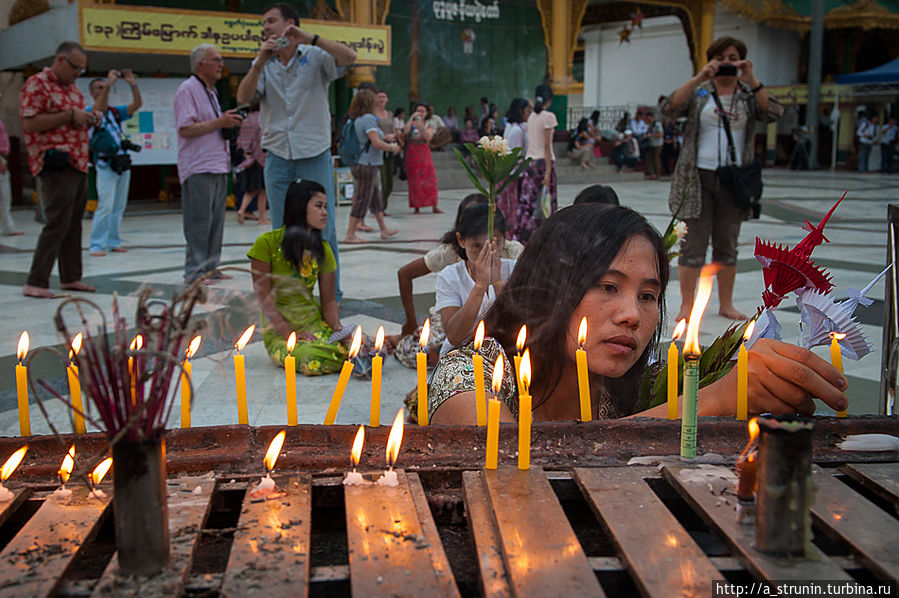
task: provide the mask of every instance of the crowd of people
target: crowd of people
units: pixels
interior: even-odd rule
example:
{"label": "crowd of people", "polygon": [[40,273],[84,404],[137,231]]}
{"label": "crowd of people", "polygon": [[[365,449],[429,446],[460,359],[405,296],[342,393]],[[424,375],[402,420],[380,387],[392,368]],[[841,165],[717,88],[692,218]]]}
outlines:
{"label": "crowd of people", "polygon": [[[442,119],[425,103],[416,104],[409,115],[386,111],[389,98],[384,90],[360,89],[348,110],[359,151],[352,168],[356,191],[344,243],[359,243],[367,212],[376,219],[382,240],[396,234],[384,223],[385,195],[393,169],[386,164],[403,150],[410,209],[439,212],[432,149],[499,131],[529,161],[520,179],[501,196],[489,238],[487,198],[476,194],[461,201],[454,225],[436,248],[398,270],[398,281],[406,318],[401,335],[387,339],[387,346],[404,365],[414,362],[419,324],[412,301],[412,279],[431,273],[438,275],[429,354],[434,367],[428,391],[429,414],[435,423],[473,424],[476,394],[470,356],[477,350],[485,359],[487,381],[496,356],[511,354],[520,326],[528,325],[528,344],[541,349],[532,355],[534,414],[538,421],[578,417],[575,365],[576,329],[583,316],[591,320],[586,343],[594,418],[638,415],[637,397],[662,333],[670,265],[663,239],[641,214],[621,205],[613,189],[597,184],[581,191],[573,206],[558,210],[552,89],[540,84],[531,98],[514,98],[501,122],[497,108],[482,97],[480,117],[467,107],[460,128],[453,109]],[[209,283],[231,276],[219,271],[228,173],[238,169],[244,190],[237,216],[242,223],[255,196],[261,223],[268,202],[272,229],[259,236],[248,253],[265,349],[277,366],[292,354],[302,375],[336,373],[347,356],[350,328],[340,322],[340,265],[335,223],[335,194],[327,88],[356,58],[350,47],[300,29],[296,10],[280,2],[263,11],[263,45],[237,90],[238,104],[259,105],[258,113],[222,108],[214,85],[222,76],[224,62],[216,46],[201,43],[190,54],[191,76],[180,85],[173,99],[185,242],[184,283]],[[684,119],[673,173],[669,205],[689,226],[677,267],[682,301],[677,318],[687,317],[710,239],[718,271],[720,314],[745,320],[732,301],[740,223],[748,216],[714,174],[721,164],[751,162],[754,123],[774,121],[784,111],[755,77],[743,42],[723,37],[707,48],[708,65],[660,102],[661,123],[650,109],[628,119],[616,142],[623,168],[644,160],[649,178],[665,171],[665,148],[672,119]],[[121,123],[140,106],[140,93],[132,74],[114,72],[90,85],[95,104],[89,110],[73,82],[86,68],[87,55],[76,42],[60,45],[51,66],[28,79],[22,92],[21,109],[31,170],[41,183],[47,217],[23,294],[50,298],[49,272],[58,260],[62,289],[89,292],[95,290],[81,280],[81,222],[86,196],[90,128],[103,127],[121,136]],[[759,340],[750,355],[750,412],[811,413],[815,396],[836,410],[844,408],[846,380],[837,369],[805,349],[778,341]],[[731,372],[700,391],[699,414],[733,416],[736,372]],[[571,157],[589,169],[599,134],[595,117],[577,128]],[[98,231],[97,252],[119,248],[116,230],[121,214],[114,200]],[[518,417],[516,379],[507,361],[500,392],[505,420]],[[120,77],[132,87],[132,104],[107,107],[109,88]],[[475,326],[483,319],[489,336],[479,350],[471,343]],[[294,332],[299,342],[290,349],[286,340]],[[236,164],[232,145],[242,149]],[[660,415],[658,408],[639,414]]]}

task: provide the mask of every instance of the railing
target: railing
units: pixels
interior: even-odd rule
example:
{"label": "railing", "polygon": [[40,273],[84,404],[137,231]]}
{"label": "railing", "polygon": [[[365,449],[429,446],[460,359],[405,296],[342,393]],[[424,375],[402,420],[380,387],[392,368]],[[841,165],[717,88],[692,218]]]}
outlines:
{"label": "railing", "polygon": [[895,275],[895,265],[899,256],[899,205],[888,205],[888,217],[887,263],[892,263],[894,267],[889,270],[886,276],[884,302],[881,385],[879,411],[881,415],[893,415],[896,402],[896,394],[897,372],[899,372],[899,281]]}
{"label": "railing", "polygon": [[628,104],[624,105],[568,107],[566,129],[574,129],[582,118],[589,118],[594,111],[598,111],[599,113],[597,128],[601,130],[605,129],[610,130],[615,128],[626,111],[632,119],[633,116],[642,105],[638,104]]}

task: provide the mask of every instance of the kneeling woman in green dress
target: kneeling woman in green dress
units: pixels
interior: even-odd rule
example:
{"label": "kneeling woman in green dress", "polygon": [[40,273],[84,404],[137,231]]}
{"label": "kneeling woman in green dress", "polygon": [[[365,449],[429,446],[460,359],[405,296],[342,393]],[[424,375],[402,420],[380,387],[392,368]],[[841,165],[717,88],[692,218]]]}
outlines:
{"label": "kneeling woman in green dress", "polygon": [[[321,238],[327,219],[325,190],[318,182],[299,180],[289,186],[285,200],[284,226],[260,236],[247,254],[250,259],[255,297],[260,304],[264,346],[274,363],[283,367],[285,357],[291,354],[296,358],[297,370],[306,375],[318,375],[338,372],[347,356],[347,348],[339,342],[327,342],[332,332],[341,330],[338,304],[335,297],[335,277],[336,263],[331,247]],[[287,338],[296,331],[297,342],[292,352],[287,350]],[[320,304],[312,294],[317,280],[319,285]]]}

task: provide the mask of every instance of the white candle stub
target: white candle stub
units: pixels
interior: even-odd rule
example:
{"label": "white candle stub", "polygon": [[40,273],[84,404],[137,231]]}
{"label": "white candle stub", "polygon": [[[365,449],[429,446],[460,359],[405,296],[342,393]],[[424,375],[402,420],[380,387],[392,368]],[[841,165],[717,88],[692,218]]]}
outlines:
{"label": "white candle stub", "polygon": [[342,483],[347,486],[364,485],[369,483],[363,478],[362,474],[355,471],[352,471],[347,473],[345,478]]}
{"label": "white candle stub", "polygon": [[101,490],[96,488],[91,490],[89,497],[98,499],[99,500],[103,500],[107,498],[107,495]]}
{"label": "white candle stub", "polygon": [[0,502],[7,502],[11,501],[14,497],[14,493],[10,491],[4,486],[0,483]]}
{"label": "white candle stub", "polygon": [[72,491],[68,489],[63,485],[62,485],[52,493],[52,497],[58,499],[67,499],[71,497]]}
{"label": "white candle stub", "polygon": [[274,481],[268,473],[260,481],[255,488],[250,491],[250,496],[254,498],[263,498],[268,496],[276,491],[276,486]]}
{"label": "white candle stub", "polygon": [[377,481],[378,485],[395,487],[399,485],[396,471],[390,470],[385,472]]}

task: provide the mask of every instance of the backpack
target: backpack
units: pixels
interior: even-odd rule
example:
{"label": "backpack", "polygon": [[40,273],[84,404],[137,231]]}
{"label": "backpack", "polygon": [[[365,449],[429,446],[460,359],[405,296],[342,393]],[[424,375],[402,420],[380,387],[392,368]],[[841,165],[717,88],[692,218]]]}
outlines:
{"label": "backpack", "polygon": [[[95,126],[89,142],[89,149],[91,157],[95,162],[98,158],[107,159],[117,154],[120,148],[119,144],[107,129],[105,123],[106,115],[104,115],[104,122],[100,125]],[[120,125],[117,112],[113,109],[115,121]]]}
{"label": "backpack", "polygon": [[342,127],[338,143],[338,154],[343,165],[348,167],[356,164],[362,152],[366,150],[370,147],[370,141],[366,142],[364,149],[361,145],[356,134],[355,127],[355,119],[348,118]]}

